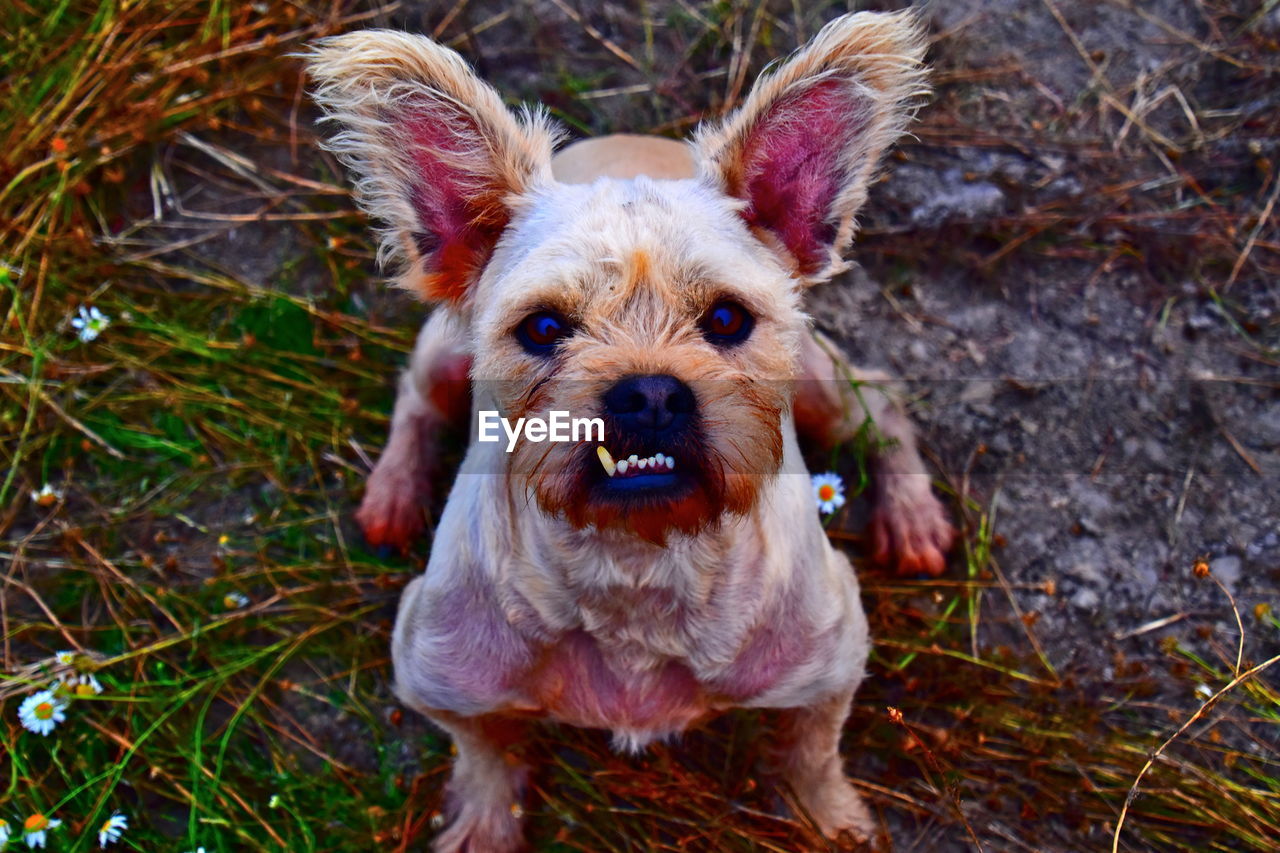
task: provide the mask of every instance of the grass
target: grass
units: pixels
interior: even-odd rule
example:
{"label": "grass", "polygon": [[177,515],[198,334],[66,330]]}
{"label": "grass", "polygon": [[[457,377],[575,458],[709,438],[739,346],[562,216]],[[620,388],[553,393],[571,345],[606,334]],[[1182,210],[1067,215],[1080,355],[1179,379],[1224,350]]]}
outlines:
{"label": "grass", "polygon": [[[129,816],[125,849],[420,850],[429,836],[449,758],[447,742],[397,706],[388,693],[388,631],[399,590],[427,553],[384,561],[366,550],[349,518],[387,425],[392,382],[416,331],[405,300],[377,284],[365,221],[350,208],[342,173],[317,153],[294,51],[312,38],[384,19],[348,3],[161,1],[144,3],[18,0],[0,34],[0,415],[4,777],[0,816],[15,824],[34,812],[62,819],[50,847],[86,851],[113,810]],[[1170,642],[1159,659],[1115,660],[1115,677],[1104,696],[1051,667],[1034,622],[1001,569],[996,507],[973,504],[961,478],[950,486],[968,527],[964,571],[933,582],[865,578],[878,645],[872,682],[859,696],[846,745],[864,789],[904,843],[946,837],[997,850],[1077,841],[1080,847],[1126,849],[1272,850],[1280,831],[1277,689],[1233,637],[1203,636],[1209,650]],[[1214,286],[1213,292],[1257,359],[1276,357],[1239,299],[1249,277],[1276,273],[1264,193],[1242,237],[1235,225],[1244,188],[1205,189],[1197,180],[1204,149],[1133,121],[1118,144],[1114,104],[1133,104],[1133,91],[1086,92],[1050,120],[1018,116],[996,137],[967,109],[993,72],[943,65],[938,99],[905,157],[963,146],[1009,145],[1070,152],[1097,165],[1097,207],[1036,210],[992,223],[993,233],[958,234],[939,257],[991,277],[1023,253],[1090,259],[1101,267],[1168,255]],[[796,850],[802,824],[779,816],[750,768],[767,719],[743,713],[637,760],[612,755],[598,733],[550,728],[535,747],[542,767],[528,811],[532,835],[545,850]],[[505,91],[549,102],[566,123],[589,132],[624,125],[678,132],[737,97],[760,65],[813,31],[829,9],[735,2],[647,5],[650,24],[629,41],[568,4],[556,31],[584,57],[511,45],[508,73],[546,72]],[[492,67],[504,65],[498,33],[513,11],[451,2],[430,7],[426,28]],[[105,693],[72,700],[66,723],[44,739],[17,725],[21,698],[70,670],[94,672]],[[1208,3],[1222,28],[1209,53],[1259,87],[1268,47],[1245,13]],[[866,241],[869,263],[889,270],[917,251],[914,234],[872,224]],[[111,324],[94,342],[81,343],[68,322],[82,304],[100,308]],[[1270,612],[1238,614],[1245,632],[1273,639],[1280,625]],[[1135,161],[1169,165],[1173,179],[1144,190]],[[1198,722],[1160,753],[1129,796],[1152,752],[1193,717]],[[30,496],[47,483],[62,496],[44,507]],[[1204,123],[1206,133],[1232,133],[1231,117]],[[70,668],[52,656],[63,648],[81,653]]]}

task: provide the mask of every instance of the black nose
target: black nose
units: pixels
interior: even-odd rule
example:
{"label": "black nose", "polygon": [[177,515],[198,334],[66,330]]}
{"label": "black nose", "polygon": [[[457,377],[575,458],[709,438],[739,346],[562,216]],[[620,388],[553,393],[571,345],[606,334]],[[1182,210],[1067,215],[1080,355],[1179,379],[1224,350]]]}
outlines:
{"label": "black nose", "polygon": [[655,437],[669,437],[684,428],[690,420],[696,406],[696,401],[692,391],[687,385],[671,375],[640,375],[623,378],[606,392],[603,398],[605,410],[620,428],[639,433],[647,433]]}

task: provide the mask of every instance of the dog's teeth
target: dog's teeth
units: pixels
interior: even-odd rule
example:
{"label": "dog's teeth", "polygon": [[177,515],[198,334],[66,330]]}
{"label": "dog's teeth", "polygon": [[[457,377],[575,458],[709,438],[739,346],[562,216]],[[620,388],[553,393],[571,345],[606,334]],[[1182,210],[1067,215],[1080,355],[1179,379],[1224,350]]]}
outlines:
{"label": "dog's teeth", "polygon": [[629,456],[627,461],[633,466],[637,464],[639,460],[637,455],[633,454]]}
{"label": "dog's teeth", "polygon": [[625,474],[630,464],[628,460],[624,459],[620,460],[616,463],[616,470],[618,474]]}
{"label": "dog's teeth", "polygon": [[612,477],[617,467],[611,455],[603,445],[597,446],[597,455],[602,465],[608,476]]}
{"label": "dog's teeth", "polygon": [[637,464],[638,468],[641,470],[643,470],[650,465],[650,459],[640,459]]}
{"label": "dog's teeth", "polygon": [[674,470],[675,462],[674,458],[668,455],[666,458],[666,462],[667,466],[670,470]]}

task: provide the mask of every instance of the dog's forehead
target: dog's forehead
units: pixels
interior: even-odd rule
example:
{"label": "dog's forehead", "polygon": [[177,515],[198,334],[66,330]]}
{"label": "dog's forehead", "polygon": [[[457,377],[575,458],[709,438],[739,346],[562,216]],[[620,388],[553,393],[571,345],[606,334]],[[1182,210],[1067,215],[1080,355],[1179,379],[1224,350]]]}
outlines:
{"label": "dog's forehead", "polygon": [[733,226],[738,203],[712,190],[699,180],[655,180],[639,177],[632,179],[600,178],[589,184],[548,183],[532,194],[529,215],[520,219],[518,227],[528,228],[538,236],[549,236],[585,227],[593,228],[605,222],[627,231],[663,232],[673,230],[674,220],[704,223],[711,227]]}
{"label": "dog's forehead", "polygon": [[674,279],[734,282],[738,286],[775,288],[786,273],[777,261],[748,231],[740,214],[741,202],[729,198],[698,180],[651,180],[643,177],[629,180],[602,178],[590,184],[547,184],[521,199],[518,211],[491,265],[495,278],[511,278],[516,286],[526,287],[539,281],[564,283],[590,281],[603,267],[628,261],[637,251],[647,254],[656,273]]}

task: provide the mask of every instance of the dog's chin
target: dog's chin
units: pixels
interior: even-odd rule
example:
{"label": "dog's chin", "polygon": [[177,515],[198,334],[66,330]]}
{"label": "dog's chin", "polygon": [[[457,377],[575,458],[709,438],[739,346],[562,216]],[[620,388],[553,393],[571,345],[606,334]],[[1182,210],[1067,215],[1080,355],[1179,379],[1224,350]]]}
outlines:
{"label": "dog's chin", "polygon": [[681,470],[661,473],[643,473],[626,479],[608,478],[601,470],[597,476],[593,470],[585,476],[578,497],[567,509],[566,516],[574,526],[627,532],[656,544],[664,544],[671,533],[694,535],[718,523],[722,515],[728,511],[723,488],[699,472]]}

